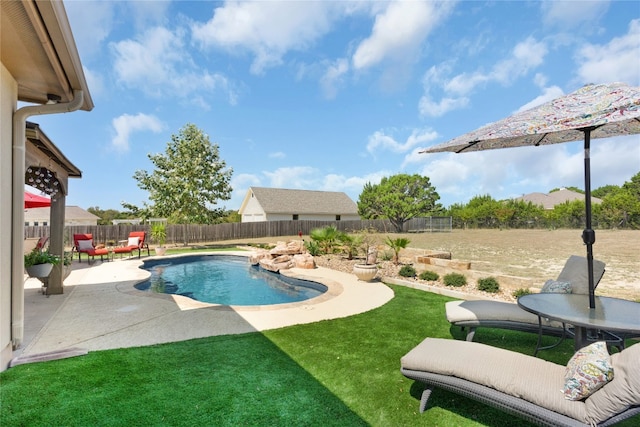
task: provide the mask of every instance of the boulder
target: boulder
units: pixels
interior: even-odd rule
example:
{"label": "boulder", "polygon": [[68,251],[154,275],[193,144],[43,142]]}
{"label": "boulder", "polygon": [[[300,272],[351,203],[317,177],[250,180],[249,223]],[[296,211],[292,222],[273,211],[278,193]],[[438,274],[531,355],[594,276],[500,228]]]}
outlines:
{"label": "boulder", "polygon": [[300,254],[304,252],[304,246],[303,241],[290,241],[284,242],[280,241],[276,243],[276,247],[270,250],[269,253],[273,255],[289,255]]}
{"label": "boulder", "polygon": [[307,253],[302,254],[297,254],[293,256],[293,260],[295,267],[299,268],[308,269],[314,269],[316,266],[313,256]]}

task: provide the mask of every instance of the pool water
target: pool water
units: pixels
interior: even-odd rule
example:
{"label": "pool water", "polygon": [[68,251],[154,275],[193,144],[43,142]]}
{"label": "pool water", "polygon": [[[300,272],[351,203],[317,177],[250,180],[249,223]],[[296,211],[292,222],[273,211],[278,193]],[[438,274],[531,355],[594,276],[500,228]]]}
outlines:
{"label": "pool water", "polygon": [[286,277],[251,265],[246,257],[222,255],[198,255],[168,259],[146,261],[143,268],[149,270],[152,276],[146,281],[136,285],[136,289],[151,292],[182,295],[203,302],[226,305],[270,305],[303,301],[320,295],[327,291],[327,287],[319,283]]}

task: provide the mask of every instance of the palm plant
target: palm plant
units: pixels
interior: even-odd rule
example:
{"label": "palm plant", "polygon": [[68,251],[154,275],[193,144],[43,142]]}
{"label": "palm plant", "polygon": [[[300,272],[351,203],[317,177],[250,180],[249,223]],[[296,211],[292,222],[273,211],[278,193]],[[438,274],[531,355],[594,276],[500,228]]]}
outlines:
{"label": "palm plant", "polygon": [[340,233],[337,240],[341,243],[342,247],[346,254],[348,260],[352,260],[358,253],[360,247],[362,243],[362,235],[353,235],[346,233]]}
{"label": "palm plant", "polygon": [[318,242],[321,249],[324,254],[329,254],[333,253],[335,243],[340,235],[340,233],[335,226],[325,226],[327,227],[313,229],[310,234],[311,239]]}
{"label": "palm plant", "polygon": [[406,248],[410,241],[409,239],[405,238],[401,238],[391,239],[388,235],[385,242],[394,252],[393,262],[397,265],[399,261],[399,254],[400,250]]}

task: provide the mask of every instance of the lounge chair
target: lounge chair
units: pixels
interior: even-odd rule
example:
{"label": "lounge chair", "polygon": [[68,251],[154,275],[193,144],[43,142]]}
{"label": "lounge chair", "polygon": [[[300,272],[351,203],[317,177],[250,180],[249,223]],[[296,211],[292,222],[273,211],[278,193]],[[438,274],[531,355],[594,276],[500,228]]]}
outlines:
{"label": "lounge chair", "polygon": [[621,352],[612,355],[613,379],[583,400],[567,400],[561,391],[565,385],[565,375],[566,367],[527,355],[474,342],[433,338],[427,338],[401,359],[401,373],[406,377],[426,385],[421,397],[420,412],[424,412],[429,398],[434,388],[444,389],[478,401],[541,426],[608,426],[640,414],[640,344],[630,346]]}
{"label": "lounge chair", "polygon": [[114,248],[113,252],[121,255],[126,253],[130,254],[137,249],[138,252],[138,258],[140,258],[142,250],[146,249],[148,257],[150,255],[150,251],[148,243],[146,241],[146,231],[135,231],[130,233],[127,242],[126,246],[118,247]]}
{"label": "lounge chair", "polygon": [[23,246],[24,252],[26,255],[36,249],[40,251],[43,250],[45,246],[48,241],[48,237],[44,236],[39,238],[25,238]]}
{"label": "lounge chair", "polygon": [[95,262],[95,256],[100,256],[102,262],[104,256],[109,256],[109,251],[105,248],[96,248],[94,244],[92,234],[73,234],[74,245],[72,249],[72,258],[74,251],[78,253],[78,261],[81,262],[81,254],[86,253],[90,258],[89,263]]}
{"label": "lounge chair", "polygon": [[[517,304],[490,300],[470,300],[466,301],[452,301],[445,304],[446,318],[452,325],[460,327],[464,332],[467,327],[466,341],[473,341],[477,327],[484,327],[496,328],[539,333],[538,316],[523,310]],[[557,278],[557,282],[564,283],[570,283],[572,293],[579,294],[588,294],[587,261],[585,257],[573,255],[567,261],[563,269]],[[542,319],[542,332],[548,335],[561,336],[565,334],[564,327],[562,323]],[[594,282],[596,286],[604,275],[606,265],[602,261],[594,260],[593,264],[594,276]]]}

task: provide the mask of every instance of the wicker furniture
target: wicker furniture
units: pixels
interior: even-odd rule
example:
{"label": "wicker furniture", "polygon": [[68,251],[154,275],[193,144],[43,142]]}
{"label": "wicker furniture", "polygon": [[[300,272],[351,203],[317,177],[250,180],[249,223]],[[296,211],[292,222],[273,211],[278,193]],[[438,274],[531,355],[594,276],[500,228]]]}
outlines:
{"label": "wicker furniture", "polygon": [[[472,301],[456,301],[448,302],[445,307],[447,320],[453,325],[460,327],[463,331],[468,328],[466,340],[471,342],[474,338],[475,332],[478,327],[488,327],[539,333],[538,316],[522,309],[516,304],[490,300],[474,300]],[[572,294],[588,295],[588,282],[587,261],[585,257],[570,255],[556,281],[571,283]],[[542,319],[541,329],[544,334],[556,336],[563,336],[563,323]],[[605,269],[605,263],[594,259],[593,261],[594,279],[596,286],[604,275]]]}
{"label": "wicker furniture", "polygon": [[565,367],[530,356],[474,342],[433,338],[427,338],[401,359],[401,372],[405,377],[418,381],[425,386],[420,403],[420,411],[423,412],[434,389],[441,388],[478,401],[541,426],[561,426],[584,427],[592,425],[609,426],[634,416],[640,416],[640,344],[633,345],[611,357],[614,370],[614,379],[584,400],[568,401],[560,391],[564,386]]}

